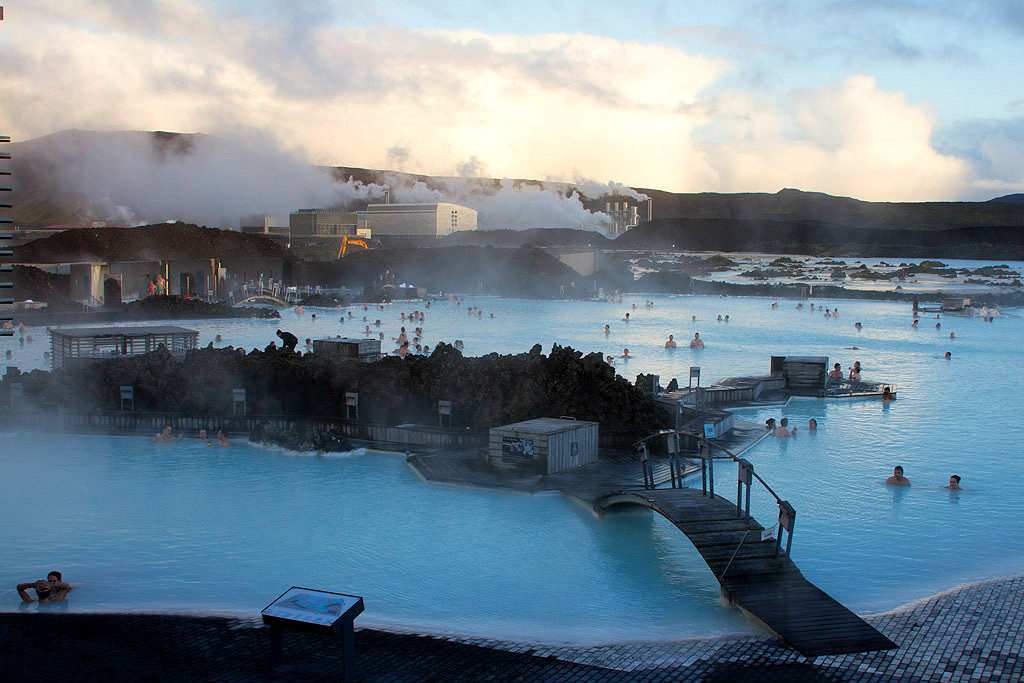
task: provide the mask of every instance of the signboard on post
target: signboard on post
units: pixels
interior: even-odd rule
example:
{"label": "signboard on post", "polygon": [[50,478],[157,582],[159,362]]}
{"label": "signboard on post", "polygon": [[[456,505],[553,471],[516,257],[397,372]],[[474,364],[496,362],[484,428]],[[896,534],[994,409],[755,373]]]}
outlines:
{"label": "signboard on post", "polygon": [[340,635],[343,652],[344,682],[353,681],[354,671],[354,618],[364,611],[363,597],[314,589],[293,586],[261,611],[263,622],[271,627],[271,652],[272,668],[280,664],[284,628]]}

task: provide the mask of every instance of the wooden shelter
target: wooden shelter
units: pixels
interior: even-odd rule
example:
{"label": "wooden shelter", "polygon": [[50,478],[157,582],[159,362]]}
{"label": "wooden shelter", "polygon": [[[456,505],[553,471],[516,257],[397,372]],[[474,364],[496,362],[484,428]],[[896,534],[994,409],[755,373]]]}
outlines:
{"label": "wooden shelter", "polygon": [[126,356],[138,356],[164,348],[177,358],[183,358],[187,351],[197,347],[199,332],[178,326],[138,326],[134,327],[102,327],[55,329],[50,330],[53,369],[58,370],[73,367],[77,364]]}

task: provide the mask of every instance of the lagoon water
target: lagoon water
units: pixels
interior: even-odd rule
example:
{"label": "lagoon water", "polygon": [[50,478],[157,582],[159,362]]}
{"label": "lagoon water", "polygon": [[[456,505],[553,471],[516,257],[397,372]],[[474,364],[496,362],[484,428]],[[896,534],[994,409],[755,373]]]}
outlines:
{"label": "lagoon water", "polygon": [[[375,453],[350,457],[298,456],[243,445],[209,450],[188,442],[155,447],[143,439],[6,434],[0,504],[6,523],[0,579],[12,585],[58,566],[74,585],[70,609],[212,609],[254,613],[291,584],[322,586],[366,595],[367,611],[360,623],[542,641],[596,642],[700,635],[750,629],[739,615],[717,603],[717,582],[681,533],[649,511],[626,510],[599,518],[559,495],[525,496],[423,485],[399,457]],[[765,439],[744,456],[798,512],[792,557],[808,578],[859,613],[883,610],[964,582],[1024,572],[1024,537],[1019,533],[1024,487],[1017,460],[1024,444],[1018,419],[1024,410],[1023,319],[921,318],[920,329],[911,329],[910,305],[882,302],[814,301],[841,310],[839,319],[795,308],[796,301],[758,298],[656,297],[650,310],[639,295],[620,303],[516,301],[481,297],[424,308],[421,302],[372,309],[341,325],[334,310],[310,309],[304,317],[287,311],[282,321],[183,321],[199,331],[203,345],[220,332],[226,344],[264,347],[279,326],[301,337],[352,333],[379,318],[388,339],[398,333],[400,311],[426,310],[425,343],[463,339],[467,355],[526,351],[535,343],[557,343],[618,356],[626,346],[635,359],[615,361],[618,372],[631,381],[640,371],[685,378],[688,365],[701,365],[705,382],[729,375],[766,372],[772,354],[826,355],[845,366],[860,360],[864,378],[895,382],[898,402],[795,400],[783,407],[742,411],[748,420],[787,416],[800,430],[794,439]],[[42,368],[42,343],[15,348],[15,365]],[[914,486],[897,490],[881,484],[896,463],[903,465]],[[718,468],[719,493],[735,492],[735,470]],[[755,487],[755,517],[766,523],[775,513]],[[964,493],[943,490],[952,473],[963,476]],[[685,348],[695,330],[707,341],[702,351]],[[681,343],[674,351],[661,347],[669,332]],[[1,607],[12,610],[18,602],[12,591]],[[817,434],[805,431],[810,416],[819,422]],[[483,318],[467,316],[468,306],[480,306]]]}

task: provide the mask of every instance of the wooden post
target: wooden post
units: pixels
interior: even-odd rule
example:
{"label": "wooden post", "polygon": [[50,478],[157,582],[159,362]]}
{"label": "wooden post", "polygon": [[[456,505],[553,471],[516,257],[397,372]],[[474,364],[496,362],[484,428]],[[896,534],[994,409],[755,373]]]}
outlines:
{"label": "wooden post", "polygon": [[750,517],[750,492],[752,481],[753,467],[751,463],[744,459],[738,459],[738,478],[737,501],[737,516],[742,515],[744,511],[742,506],[743,492],[744,484],[746,487],[746,508],[745,513],[746,517]]}
{"label": "wooden post", "polygon": [[784,530],[788,532],[785,552],[788,557],[790,554],[793,530],[796,513],[793,507],[786,501],[779,501],[779,532],[776,539],[776,556],[778,556],[781,546],[782,531]]}
{"label": "wooden post", "polygon": [[134,411],[134,399],[133,386],[120,386],[120,403],[122,411]]}
{"label": "wooden post", "polygon": [[439,428],[445,428],[445,422],[447,422],[447,428],[452,429],[452,401],[448,400],[439,400],[438,403]]}

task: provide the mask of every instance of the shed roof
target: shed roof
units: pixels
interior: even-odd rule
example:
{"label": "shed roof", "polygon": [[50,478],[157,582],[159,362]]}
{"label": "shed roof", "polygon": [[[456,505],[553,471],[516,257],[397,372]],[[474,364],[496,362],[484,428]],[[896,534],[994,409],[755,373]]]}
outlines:
{"label": "shed roof", "polygon": [[811,363],[820,364],[828,364],[828,357],[800,356],[785,356],[785,362]]}
{"label": "shed roof", "polygon": [[85,328],[51,329],[51,334],[75,338],[120,336],[131,337],[142,337],[150,335],[173,335],[198,334],[198,331],[176,326],[134,326],[130,327],[91,327]]}
{"label": "shed roof", "polygon": [[555,418],[537,418],[497,427],[495,429],[502,429],[529,432],[539,434],[551,434],[566,431],[583,426],[598,425],[597,422]]}

